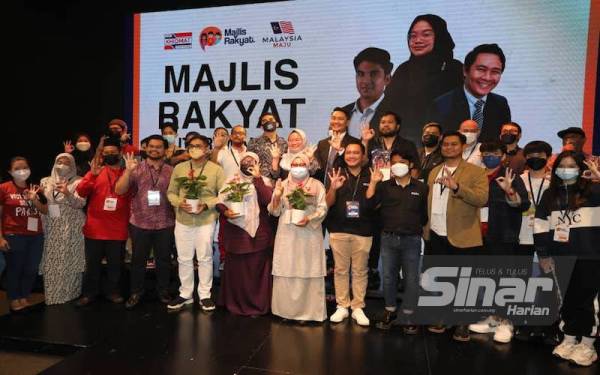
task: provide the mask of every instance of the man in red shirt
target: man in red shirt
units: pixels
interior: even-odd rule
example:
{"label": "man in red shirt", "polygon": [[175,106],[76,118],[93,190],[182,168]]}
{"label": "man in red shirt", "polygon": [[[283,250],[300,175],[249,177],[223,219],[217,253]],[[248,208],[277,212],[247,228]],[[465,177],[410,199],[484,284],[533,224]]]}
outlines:
{"label": "man in red shirt", "polygon": [[91,169],[81,181],[76,190],[77,194],[88,199],[88,205],[86,222],[83,228],[85,238],[86,268],[84,275],[82,297],[77,301],[77,306],[84,306],[94,301],[99,292],[102,258],[106,255],[108,275],[107,298],[115,303],[122,303],[123,299],[117,289],[119,282],[123,251],[128,235],[128,224],[131,200],[130,194],[120,195],[116,194],[115,187],[117,181],[123,173],[124,169],[120,167],[121,155],[120,144],[113,138],[107,138],[104,143],[100,156],[92,160]]}

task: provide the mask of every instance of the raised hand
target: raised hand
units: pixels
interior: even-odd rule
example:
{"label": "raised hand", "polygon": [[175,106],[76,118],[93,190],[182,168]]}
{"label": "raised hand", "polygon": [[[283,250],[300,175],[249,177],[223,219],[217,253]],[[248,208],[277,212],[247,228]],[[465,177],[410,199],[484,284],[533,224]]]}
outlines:
{"label": "raised hand", "polygon": [[225,146],[229,140],[229,135],[225,134],[223,133],[225,132],[219,132],[219,134],[215,135],[213,139],[213,144],[214,148],[220,149],[224,147],[226,147]]}
{"label": "raised hand", "polygon": [[269,150],[273,159],[279,159],[281,156],[281,152],[278,145],[276,144],[269,146]]}
{"label": "raised hand", "polygon": [[370,182],[373,183],[378,183],[382,181],[384,176],[383,177],[383,173],[381,171],[380,167],[376,166],[374,168],[370,168]]}
{"label": "raised hand", "polygon": [[367,143],[372,139],[374,138],[375,134],[375,133],[374,129],[370,128],[369,124],[368,123],[364,123],[361,127],[361,139],[362,141]]}
{"label": "raised hand", "polygon": [[302,151],[305,155],[309,157],[310,160],[314,159],[314,154],[317,148],[317,145],[309,145]]}
{"label": "raised hand", "polygon": [[505,172],[505,176],[501,176],[496,178],[496,181],[501,188],[507,193],[510,193],[512,188],[512,183],[516,176],[512,170],[511,168],[506,168]]}
{"label": "raised hand", "polygon": [[437,179],[436,178],[436,182],[441,184],[448,188],[454,190],[458,188],[458,185],[454,178],[452,174],[446,166],[444,166],[443,169],[443,173],[441,177]]}
{"label": "raised hand", "polygon": [[94,157],[89,163],[90,167],[90,171],[92,174],[96,176],[99,175],[102,168],[102,166],[97,157]]}
{"label": "raised hand", "polygon": [[280,198],[283,194],[283,185],[281,179],[277,179],[273,192],[273,196],[277,198]]}
{"label": "raised hand", "polygon": [[256,178],[260,178],[261,176],[260,169],[256,165],[248,168],[248,170],[253,177]]}
{"label": "raised hand", "polygon": [[131,138],[130,134],[126,133],[123,133],[120,138],[120,140],[123,144],[124,143],[128,142]]}
{"label": "raised hand", "polygon": [[68,188],[68,183],[65,181],[57,181],[55,185],[55,191],[56,191],[63,194],[65,196],[69,196],[71,193],[69,189]]}
{"label": "raised hand", "polygon": [[138,167],[139,163],[137,159],[135,157],[133,153],[128,153],[124,155],[126,170],[130,172],[132,172]]}
{"label": "raised hand", "polygon": [[585,171],[582,175],[583,178],[587,179],[596,180],[600,180],[600,161],[598,157],[595,157],[589,160],[584,160],[584,163],[589,169]]}
{"label": "raised hand", "polygon": [[37,194],[40,190],[40,188],[38,185],[30,184],[29,188],[23,191],[27,199],[31,201],[36,200],[37,198]]}
{"label": "raised hand", "polygon": [[339,168],[335,169],[335,167],[328,175],[330,182],[330,188],[337,190],[342,187],[345,181],[346,181],[346,177],[345,176],[341,174],[341,169]]}
{"label": "raised hand", "polygon": [[341,146],[342,138],[340,134],[335,134],[334,132],[334,134],[329,141],[330,146],[335,150],[339,152],[343,147]]}
{"label": "raised hand", "polygon": [[65,153],[72,153],[74,150],[74,146],[73,146],[71,141],[70,140],[66,140],[68,141],[63,142],[64,150]]}

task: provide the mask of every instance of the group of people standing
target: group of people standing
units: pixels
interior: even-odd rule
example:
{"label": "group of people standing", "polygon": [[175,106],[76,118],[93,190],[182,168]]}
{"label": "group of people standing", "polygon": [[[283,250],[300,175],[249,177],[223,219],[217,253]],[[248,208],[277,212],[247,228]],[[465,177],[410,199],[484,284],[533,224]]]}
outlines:
{"label": "group of people standing", "polygon": [[[7,289],[12,311],[25,310],[38,271],[44,278],[46,304],[64,303],[78,297],[77,306],[91,305],[102,293],[111,301],[133,309],[145,296],[145,267],[151,252],[156,262],[158,299],[174,311],[194,303],[195,269],[198,275],[197,296],[203,311],[215,310],[213,290],[213,240],[217,225],[222,281],[217,303],[236,314],[253,316],[271,313],[287,320],[323,322],[327,319],[324,277],[327,271],[323,237],[327,230],[334,262],[335,311],[328,319],[336,324],[350,317],[363,327],[371,324],[364,310],[369,274],[381,264],[385,308],[375,320],[378,328],[389,329],[401,314],[405,334],[416,334],[420,329],[416,315],[422,257],[466,255],[530,256],[537,254],[542,272],[560,272],[554,260],[566,254],[578,258],[561,309],[563,337],[552,353],[583,366],[598,360],[593,339],[597,334],[597,313],[593,307],[600,288],[600,253],[594,243],[600,241],[600,174],[598,160],[583,153],[585,134],[581,128],[568,128],[558,133],[565,148],[556,155],[546,141],[534,141],[521,148],[522,127],[511,119],[506,99],[491,92],[504,72],[505,56],[497,45],[479,45],[466,56],[464,65],[452,58],[453,42],[442,19],[433,15],[417,16],[407,35],[412,57],[393,74],[388,52],[373,47],[360,52],[354,60],[359,98],[356,103],[332,109],[329,120],[329,136],[312,145],[302,130],[293,128],[285,139],[278,134],[279,122],[273,113],[263,113],[258,122],[264,133],[247,141],[245,127],[215,128],[212,140],[192,131],[185,136],[184,149],[176,146],[178,127],[166,124],[159,133],[143,139],[140,150],[130,144],[126,124],[117,118],[108,124],[107,134],[93,151],[89,136],[81,135],[56,158],[50,175],[35,186],[29,183],[30,169],[26,158],[14,157],[9,164],[10,180],[0,185],[1,230],[0,235],[0,261],[7,260]],[[505,317],[492,316],[454,327],[453,339],[468,342],[471,332],[492,333],[496,342],[510,342],[517,328],[529,336],[528,327],[516,327]],[[125,242],[132,240],[130,292],[126,302],[119,289]],[[175,251],[180,285],[177,295],[170,295],[171,261]],[[423,96],[416,106],[404,106],[407,93]],[[400,270],[404,281],[404,296],[399,306],[397,296]],[[430,332],[441,333],[448,328],[441,324],[426,327]],[[107,283],[101,284],[102,261],[106,261]],[[401,104],[401,114],[387,109]]]}

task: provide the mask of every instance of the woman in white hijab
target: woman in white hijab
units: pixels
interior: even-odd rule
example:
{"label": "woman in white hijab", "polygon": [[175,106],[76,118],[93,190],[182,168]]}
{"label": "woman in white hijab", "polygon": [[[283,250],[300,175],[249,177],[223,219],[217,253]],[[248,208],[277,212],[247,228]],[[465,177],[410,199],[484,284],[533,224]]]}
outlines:
{"label": "woman in white hijab", "polygon": [[41,180],[41,187],[48,201],[48,213],[42,217],[45,234],[44,251],[39,269],[44,278],[45,301],[48,305],[65,303],[78,297],[81,293],[82,278],[85,266],[84,239],[82,230],[85,220],[85,214],[83,210],[86,200],[78,196],[75,191],[81,179],[76,174],[76,165],[74,157],[68,153],[61,153],[56,158],[50,176]]}
{"label": "woman in white hijab", "polygon": [[[255,316],[266,314],[270,311],[272,287],[271,264],[271,256],[274,236],[267,209],[272,195],[272,188],[267,185],[268,179],[260,175],[259,156],[251,151],[240,154],[240,167],[237,174],[225,182],[224,188],[219,195],[219,202],[215,208],[227,218],[222,227],[226,261],[226,265],[221,281],[220,295],[218,302],[234,314]],[[230,182],[249,183],[248,192],[244,195],[242,208],[236,208],[239,212],[234,211],[227,199],[229,192],[224,191]]]}
{"label": "woman in white hijab", "polygon": [[319,169],[319,162],[313,157],[316,146],[309,145],[307,137],[304,131],[300,129],[294,129],[289,134],[287,139],[288,151],[279,157],[279,155],[273,155],[273,170],[280,173],[278,174],[282,180],[288,177],[292,161],[296,156],[303,154],[309,157],[309,162],[308,169],[311,176]]}
{"label": "woman in white hijab", "polygon": [[[289,319],[300,321],[322,321],[326,320],[325,289],[324,278],[326,274],[326,264],[321,223],[327,214],[326,194],[323,183],[309,176],[308,168],[310,161],[307,155],[301,153],[291,160],[289,177],[284,181],[278,180],[276,184],[271,202],[268,207],[270,213],[280,218],[275,239],[273,261],[273,298],[271,306],[273,314]],[[292,218],[293,209],[287,196],[299,187],[308,195],[302,219],[297,221]]]}

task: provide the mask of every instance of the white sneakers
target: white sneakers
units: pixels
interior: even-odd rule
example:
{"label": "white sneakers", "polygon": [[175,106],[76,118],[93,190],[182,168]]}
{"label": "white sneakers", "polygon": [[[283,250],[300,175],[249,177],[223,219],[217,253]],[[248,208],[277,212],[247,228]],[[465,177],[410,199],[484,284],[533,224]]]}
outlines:
{"label": "white sneakers", "polygon": [[363,309],[361,308],[356,308],[358,309],[353,309],[352,314],[352,318],[361,326],[369,326],[370,322],[369,320],[364,313]]}
{"label": "white sneakers", "polygon": [[[359,325],[364,326],[369,326],[370,322],[364,313],[363,309],[359,308],[352,310],[352,317]],[[336,312],[329,317],[330,322],[335,323],[339,323],[346,319],[349,315],[348,309],[341,307],[337,307]]]}
{"label": "white sneakers", "polygon": [[339,307],[338,306],[335,313],[331,315],[330,320],[331,322],[335,323],[339,323],[341,322],[349,316],[349,313],[347,308]]}
{"label": "white sneakers", "polygon": [[583,343],[578,343],[571,341],[563,340],[563,342],[554,348],[552,354],[558,357],[569,361],[581,366],[590,366],[599,358],[594,347]]}
{"label": "white sneakers", "polygon": [[476,333],[494,333],[493,340],[500,343],[508,343],[512,340],[513,334],[514,329],[512,323],[508,320],[499,318],[495,316],[490,316],[486,318],[486,319],[474,324],[469,324],[469,330]]}

